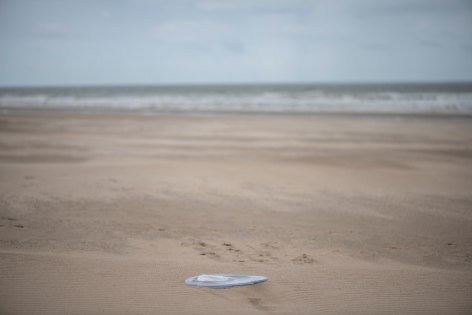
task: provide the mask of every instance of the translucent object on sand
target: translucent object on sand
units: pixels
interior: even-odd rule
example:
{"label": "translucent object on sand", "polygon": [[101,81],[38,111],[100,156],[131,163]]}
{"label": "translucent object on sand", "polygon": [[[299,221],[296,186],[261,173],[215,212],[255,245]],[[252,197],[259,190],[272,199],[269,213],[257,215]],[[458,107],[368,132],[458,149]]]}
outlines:
{"label": "translucent object on sand", "polygon": [[232,287],[239,286],[253,285],[268,280],[268,278],[263,276],[245,275],[221,274],[213,274],[209,275],[205,274],[203,275],[196,276],[186,279],[185,283],[189,285],[202,287],[215,288],[228,288]]}

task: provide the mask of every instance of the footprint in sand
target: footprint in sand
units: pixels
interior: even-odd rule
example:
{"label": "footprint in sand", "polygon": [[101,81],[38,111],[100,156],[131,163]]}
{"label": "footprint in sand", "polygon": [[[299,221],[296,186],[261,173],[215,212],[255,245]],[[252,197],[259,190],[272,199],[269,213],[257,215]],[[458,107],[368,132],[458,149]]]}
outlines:
{"label": "footprint in sand", "polygon": [[270,308],[261,304],[262,300],[261,298],[257,298],[249,297],[248,300],[253,307],[258,310],[266,311],[270,309]]}
{"label": "footprint in sand", "polygon": [[315,260],[306,254],[305,253],[292,259],[292,262],[299,264],[311,264],[315,262]]}
{"label": "footprint in sand", "polygon": [[189,240],[191,241],[182,242],[181,245],[191,247],[195,250],[202,256],[206,256],[210,258],[219,258],[220,256],[215,250],[215,246],[212,245],[203,241],[193,240]]}
{"label": "footprint in sand", "polygon": [[18,220],[16,218],[8,217],[6,217],[2,216],[1,219],[3,220],[14,221]]}
{"label": "footprint in sand", "polygon": [[241,253],[241,250],[236,248],[230,243],[223,243],[222,245],[227,249],[225,250],[236,253]]}
{"label": "footprint in sand", "polygon": [[278,242],[272,241],[268,241],[270,242],[261,243],[261,246],[265,248],[266,249],[271,249],[275,250],[280,248],[279,247]]}
{"label": "footprint in sand", "polygon": [[[8,217],[2,216],[0,219],[2,220],[13,221],[17,221],[17,219],[12,217]],[[24,228],[24,225],[20,224],[14,224],[13,226],[17,228]],[[5,225],[0,225],[0,226],[4,226]]]}
{"label": "footprint in sand", "polygon": [[241,263],[247,261],[244,259],[244,255],[242,258],[241,256],[243,253],[243,251],[235,247],[233,244],[225,242],[222,245],[226,250],[229,253],[236,256],[232,261],[235,262],[239,262]]}
{"label": "footprint in sand", "polygon": [[216,258],[236,262],[243,263],[249,261],[264,263],[276,261],[278,260],[272,253],[272,249],[278,248],[269,242],[260,244],[260,246],[245,245],[244,249],[239,248],[232,243],[228,242],[224,242],[219,245],[214,245],[210,243],[199,240],[192,239],[187,241],[183,241],[180,245],[193,248],[201,256],[205,256],[211,258]]}
{"label": "footprint in sand", "polygon": [[271,242],[261,243],[260,246],[256,246],[256,247],[248,245],[246,246],[252,250],[252,252],[249,256],[249,259],[256,262],[261,262],[261,263],[278,261],[278,258],[273,255],[272,250],[276,248],[278,248],[277,247],[270,245]]}

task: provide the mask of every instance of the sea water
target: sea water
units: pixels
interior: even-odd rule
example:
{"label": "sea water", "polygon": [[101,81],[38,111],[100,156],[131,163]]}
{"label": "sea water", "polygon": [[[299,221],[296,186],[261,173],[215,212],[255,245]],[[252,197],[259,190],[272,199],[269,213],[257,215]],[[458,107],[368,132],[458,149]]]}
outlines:
{"label": "sea water", "polygon": [[240,112],[295,113],[421,113],[472,114],[472,83],[418,83],[414,84],[269,84],[247,85],[181,85],[149,86],[104,86],[72,87],[0,88],[0,111],[27,110],[49,110],[98,111],[102,112],[115,111],[152,113],[169,112],[233,113]]}

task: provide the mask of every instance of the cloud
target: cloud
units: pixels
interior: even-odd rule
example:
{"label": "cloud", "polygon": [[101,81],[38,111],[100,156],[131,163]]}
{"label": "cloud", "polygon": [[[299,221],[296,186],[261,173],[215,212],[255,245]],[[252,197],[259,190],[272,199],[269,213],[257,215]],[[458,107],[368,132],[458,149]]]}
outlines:
{"label": "cloud", "polygon": [[259,0],[118,0],[83,1],[61,0],[0,0],[0,62],[2,67],[0,82],[7,82],[13,78],[19,82],[31,78],[16,69],[36,67],[36,80],[63,82],[63,76],[86,83],[91,77],[112,83],[122,80],[141,82],[190,81],[208,82],[246,81],[336,81],[403,78],[412,79],[424,78],[429,79],[450,77],[454,75],[472,78],[472,65],[469,52],[472,41],[472,2],[468,0]]}
{"label": "cloud", "polygon": [[186,43],[218,41],[226,36],[224,35],[231,31],[227,25],[213,21],[203,20],[170,20],[152,27],[151,34],[155,39],[171,42]]}
{"label": "cloud", "polygon": [[63,25],[57,23],[45,22],[41,22],[30,27],[26,32],[26,36],[41,39],[48,39],[57,40],[70,39],[75,37],[72,31]]}
{"label": "cloud", "polygon": [[222,41],[221,42],[221,46],[228,51],[239,54],[244,52],[245,51],[245,47],[243,43],[241,41],[235,40],[224,40]]}
{"label": "cloud", "polygon": [[368,43],[361,46],[368,51],[388,51],[392,50],[393,47],[390,45],[383,43]]}
{"label": "cloud", "polygon": [[293,10],[297,10],[307,6],[312,6],[313,1],[301,0],[259,0],[257,1],[249,0],[227,1],[217,0],[199,0],[195,2],[196,9],[221,13],[225,12],[240,13],[254,12],[258,13],[269,12],[287,12]]}
{"label": "cloud", "polygon": [[104,9],[103,8],[100,12],[100,15],[105,18],[109,18],[111,15],[111,14],[110,10]]}
{"label": "cloud", "polygon": [[419,39],[419,41],[418,41],[421,46],[432,48],[439,48],[444,47],[442,46],[444,45],[437,41],[433,41],[424,39]]}
{"label": "cloud", "polygon": [[460,47],[462,50],[468,51],[472,51],[472,43],[468,43],[470,44],[461,44]]}

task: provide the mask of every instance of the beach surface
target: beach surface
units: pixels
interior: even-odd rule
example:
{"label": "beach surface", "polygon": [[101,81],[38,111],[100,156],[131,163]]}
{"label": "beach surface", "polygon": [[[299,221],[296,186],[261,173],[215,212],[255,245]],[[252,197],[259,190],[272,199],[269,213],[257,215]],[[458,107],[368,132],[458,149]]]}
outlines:
{"label": "beach surface", "polygon": [[[446,116],[332,115],[151,115],[44,113],[1,113],[0,120],[0,314],[472,314],[472,119]],[[192,276],[210,273],[251,274],[268,276],[268,282],[252,286],[221,290],[198,288],[185,285],[184,280]]]}

